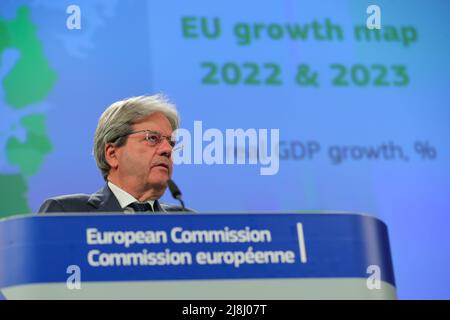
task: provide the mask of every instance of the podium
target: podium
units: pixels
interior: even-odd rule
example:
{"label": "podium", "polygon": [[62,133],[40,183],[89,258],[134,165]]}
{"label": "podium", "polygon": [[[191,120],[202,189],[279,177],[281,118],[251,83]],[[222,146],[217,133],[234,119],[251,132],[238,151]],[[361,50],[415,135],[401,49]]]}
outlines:
{"label": "podium", "polygon": [[286,213],[175,213],[153,214],[69,214],[27,215],[0,220],[0,296],[4,299],[204,299],[210,300],[269,299],[396,299],[396,289],[386,225],[378,219],[368,215],[345,213]]}

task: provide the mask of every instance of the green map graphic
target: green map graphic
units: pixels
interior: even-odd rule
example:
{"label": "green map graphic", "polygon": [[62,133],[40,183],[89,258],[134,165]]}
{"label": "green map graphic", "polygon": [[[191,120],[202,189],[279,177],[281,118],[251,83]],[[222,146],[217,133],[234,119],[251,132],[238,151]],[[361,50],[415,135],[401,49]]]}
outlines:
{"label": "green map graphic", "polygon": [[[27,6],[18,7],[16,18],[12,20],[4,20],[0,18],[0,68],[4,51],[8,49],[15,49],[20,53],[20,57],[12,68],[1,81],[4,92],[4,101],[6,105],[14,110],[24,110],[32,105],[45,100],[55,84],[57,77],[56,72],[49,67],[48,61],[44,54],[42,44],[37,35],[37,28],[30,19],[30,11]],[[15,137],[10,137],[7,142],[5,150],[0,150],[6,157],[9,164],[19,167],[19,174],[0,174],[0,217],[4,217],[18,214],[31,212],[27,199],[28,186],[27,177],[37,173],[43,162],[46,155],[52,151],[52,145],[46,130],[46,117],[42,112],[24,115],[20,120],[20,125],[26,132],[26,139],[24,143]]]}

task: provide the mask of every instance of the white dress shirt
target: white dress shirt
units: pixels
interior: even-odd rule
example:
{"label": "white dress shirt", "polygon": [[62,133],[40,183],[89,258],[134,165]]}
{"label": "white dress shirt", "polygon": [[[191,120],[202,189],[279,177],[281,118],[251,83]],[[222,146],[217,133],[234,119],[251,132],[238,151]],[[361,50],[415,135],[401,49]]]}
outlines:
{"label": "white dress shirt", "polygon": [[[108,181],[108,185],[111,190],[118,201],[122,209],[124,209],[124,213],[130,214],[134,214],[135,212],[133,208],[129,207],[130,204],[136,202],[140,202],[127,192],[122,189],[111,182]],[[154,200],[145,201],[150,204],[152,209],[154,210]]]}

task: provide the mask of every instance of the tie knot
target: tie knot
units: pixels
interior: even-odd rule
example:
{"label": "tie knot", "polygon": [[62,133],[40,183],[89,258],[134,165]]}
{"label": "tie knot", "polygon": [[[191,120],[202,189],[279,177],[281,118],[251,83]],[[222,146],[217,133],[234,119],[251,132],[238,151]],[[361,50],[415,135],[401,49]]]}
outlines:
{"label": "tie knot", "polygon": [[131,203],[129,206],[134,209],[135,212],[153,212],[152,206],[147,202],[145,203],[133,202],[135,203]]}

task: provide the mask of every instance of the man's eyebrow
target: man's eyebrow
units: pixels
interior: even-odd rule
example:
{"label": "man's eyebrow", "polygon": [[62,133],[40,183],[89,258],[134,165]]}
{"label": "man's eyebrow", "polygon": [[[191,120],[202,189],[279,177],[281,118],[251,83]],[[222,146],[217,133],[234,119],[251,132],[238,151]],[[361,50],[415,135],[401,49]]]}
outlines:
{"label": "man's eyebrow", "polygon": [[144,130],[151,131],[149,132],[154,132],[162,134],[165,134],[161,131],[157,130],[146,129],[142,129]]}

